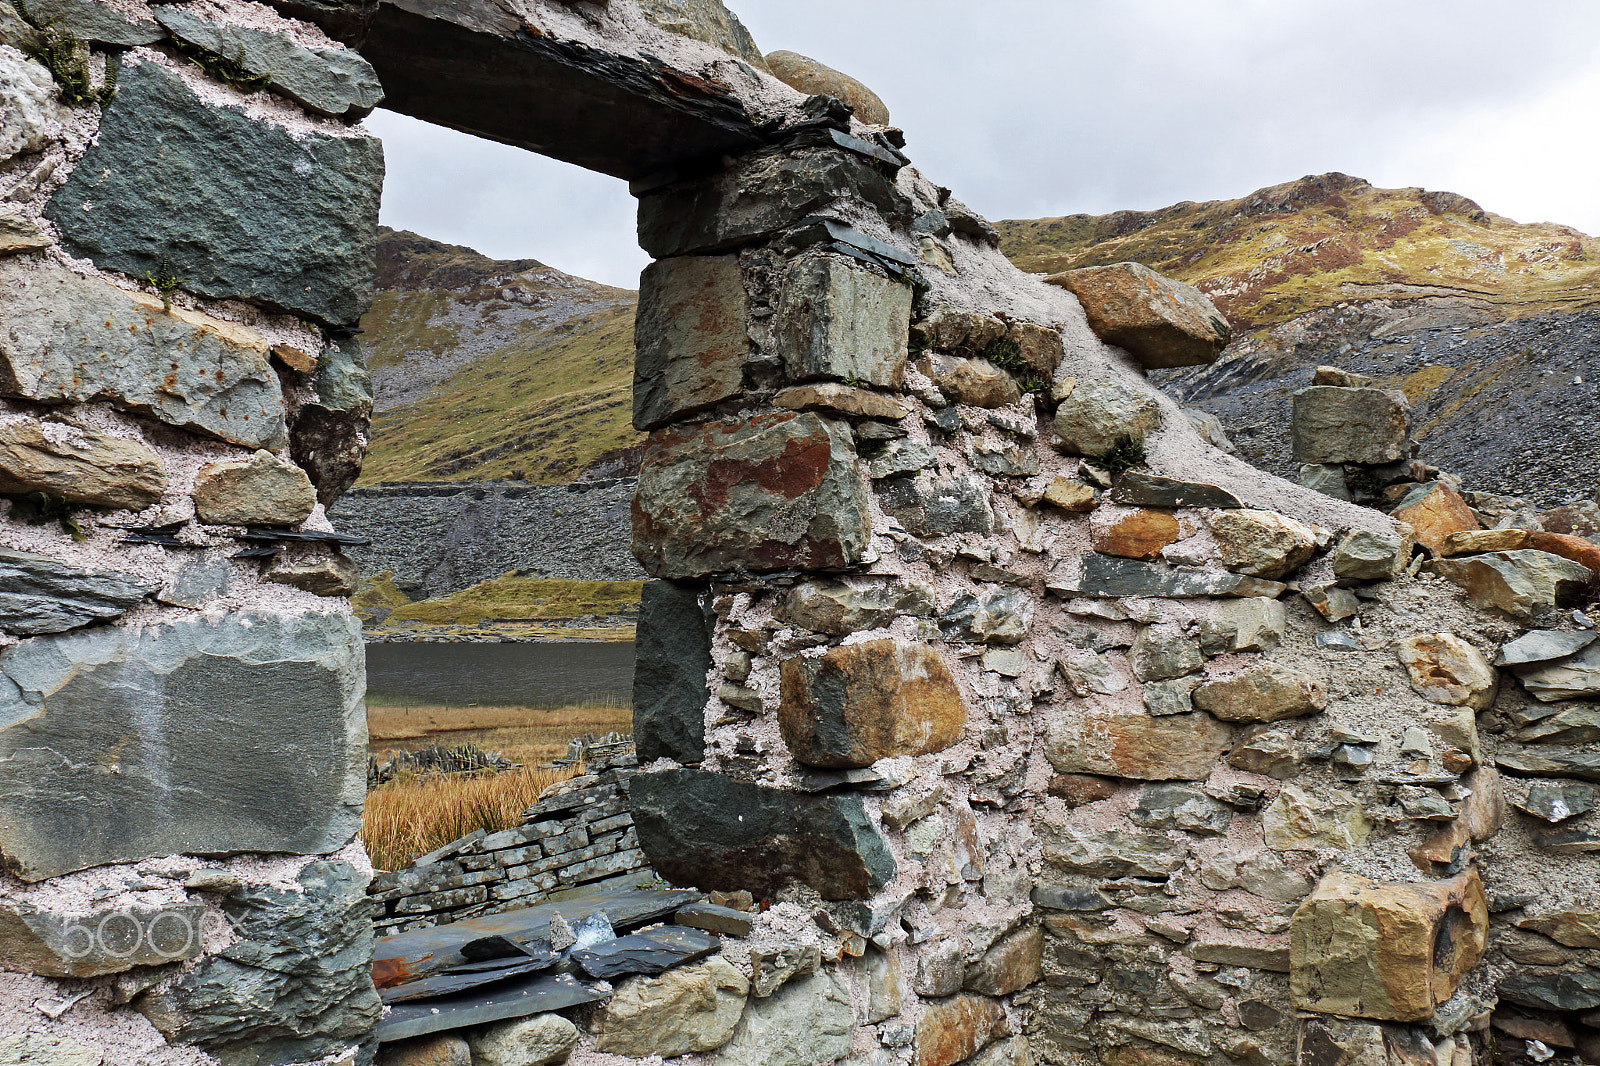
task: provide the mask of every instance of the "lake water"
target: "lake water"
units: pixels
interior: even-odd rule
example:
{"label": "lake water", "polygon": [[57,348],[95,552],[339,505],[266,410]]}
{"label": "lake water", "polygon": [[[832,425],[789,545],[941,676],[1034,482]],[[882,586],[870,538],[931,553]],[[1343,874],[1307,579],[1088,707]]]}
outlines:
{"label": "lake water", "polygon": [[376,643],[367,645],[368,694],[409,702],[553,707],[590,702],[611,702],[626,705],[630,703],[635,645],[631,642],[599,642],[591,643],[504,643],[494,644],[412,643]]}

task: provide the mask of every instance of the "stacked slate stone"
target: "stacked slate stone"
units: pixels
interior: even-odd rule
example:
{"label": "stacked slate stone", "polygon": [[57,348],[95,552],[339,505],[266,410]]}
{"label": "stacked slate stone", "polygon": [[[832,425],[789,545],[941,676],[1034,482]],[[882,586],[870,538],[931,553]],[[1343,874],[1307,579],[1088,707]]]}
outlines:
{"label": "stacked slate stone", "polygon": [[253,5],[239,13],[83,0],[36,0],[0,6],[0,625],[6,709],[0,717],[0,958],[0,1062],[306,1061],[351,1053],[369,1037],[381,1008],[368,975],[367,858],[357,842],[366,764],[362,640],[345,602],[356,576],[322,510],[356,478],[365,444],[371,396],[354,327],[369,298],[383,167],[381,145],[356,124],[382,96],[367,62],[314,29]]}
{"label": "stacked slate stone", "polygon": [[[1513,1036],[1592,1057],[1600,1002],[1600,877],[1587,848],[1596,748],[1583,695],[1559,715],[1489,663],[1545,669],[1558,691],[1590,647],[1571,581],[1448,581],[1418,524],[1268,477],[1216,451],[1142,371],[1216,359],[1229,331],[1203,295],[1131,264],[1040,279],[1015,273],[995,251],[987,225],[904,163],[895,131],[865,127],[817,99],[787,139],[666,186],[638,183],[641,241],[654,257],[641,291],[634,422],[650,434],[634,503],[634,551],[650,574],[641,609],[634,705],[641,773],[628,784],[641,848],[668,882],[762,899],[755,935],[806,915],[823,934],[818,977],[777,987],[764,1016],[785,1015],[766,1051],[809,1033],[796,1062],[953,1063],[1455,1063],[1486,1061]],[[1403,398],[1343,379],[1308,389],[1339,442],[1305,460],[1395,483],[1431,475],[1411,459]],[[746,1062],[730,1045],[716,1062]]]}
{"label": "stacked slate stone", "polygon": [[637,759],[630,754],[591,759],[585,773],[551,787],[526,813],[522,825],[492,834],[479,830],[415,860],[407,869],[375,874],[368,892],[376,931],[385,935],[523,908],[537,903],[577,898],[599,891],[650,884],[658,880],[640,850],[625,791],[627,781],[637,773]]}

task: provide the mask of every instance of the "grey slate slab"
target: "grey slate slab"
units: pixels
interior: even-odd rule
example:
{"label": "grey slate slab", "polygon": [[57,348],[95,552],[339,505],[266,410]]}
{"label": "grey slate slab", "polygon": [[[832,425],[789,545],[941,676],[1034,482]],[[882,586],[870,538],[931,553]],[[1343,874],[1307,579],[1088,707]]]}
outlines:
{"label": "grey slate slab", "polygon": [[1243,505],[1233,494],[1213,485],[1181,481],[1153,474],[1129,471],[1121,476],[1111,494],[1114,502],[1132,506],[1171,508],[1193,507],[1238,508]]}
{"label": "grey slate slab", "polygon": [[490,991],[474,990],[425,1001],[396,1004],[376,1029],[379,1042],[391,1042],[429,1034],[560,1010],[604,999],[606,994],[597,991],[566,974],[556,975],[537,975],[496,987]]}
{"label": "grey slate slab", "polygon": [[1494,660],[1495,665],[1514,665],[1549,661],[1575,654],[1600,640],[1600,632],[1588,631],[1577,631],[1533,630],[1504,645]]}
{"label": "grey slate slab", "polygon": [[587,975],[594,978],[608,980],[633,974],[655,975],[677,965],[703,957],[718,949],[721,943],[718,938],[700,929],[679,926],[659,929],[600,942],[589,948],[574,950],[571,954],[572,961]]}
{"label": "grey slate slab", "polygon": [[458,971],[439,975],[381,990],[380,999],[387,1005],[447,997],[474,989],[485,988],[511,979],[549,971],[555,964],[556,960],[553,956],[541,961],[530,960],[523,963],[465,972]]}
{"label": "grey slate slab", "polygon": [[0,629],[15,634],[30,636],[63,632],[92,622],[120,616],[158,587],[123,573],[82,569],[43,556],[0,549]]}

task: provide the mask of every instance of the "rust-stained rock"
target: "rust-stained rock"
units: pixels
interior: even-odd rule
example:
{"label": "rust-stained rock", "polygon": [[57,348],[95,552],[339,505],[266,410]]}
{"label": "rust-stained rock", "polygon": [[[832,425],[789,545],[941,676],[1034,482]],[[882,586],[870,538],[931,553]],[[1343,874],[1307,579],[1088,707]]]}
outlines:
{"label": "rust-stained rock", "polygon": [[1073,293],[1082,304],[1091,328],[1104,342],[1124,348],[1147,369],[1205,365],[1214,362],[1231,338],[1231,329],[1210,299],[1197,289],[1159,274],[1141,264],[1129,262],[1067,271],[1044,279]]}
{"label": "rust-stained rock", "polygon": [[1600,575],[1600,545],[1583,537],[1538,531],[1528,533],[1527,548],[1546,552],[1580,564]]}
{"label": "rust-stained rock", "polygon": [[140,440],[112,436],[98,431],[59,423],[49,423],[49,431],[36,422],[20,422],[0,425],[0,493],[24,493],[41,491],[63,499],[97,506],[141,510],[161,501],[165,470],[158,456]]}
{"label": "rust-stained rock", "polygon": [[1044,502],[1068,512],[1081,513],[1093,511],[1098,503],[1093,487],[1080,481],[1057,475],[1046,488],[1041,498]]}
{"label": "rust-stained rock", "polygon": [[1011,376],[985,359],[946,355],[934,352],[924,355],[917,367],[932,380],[939,389],[956,402],[984,408],[996,408],[1014,403],[1021,398],[1021,389]]}
{"label": "rust-stained rock", "polygon": [[950,1066],[967,1058],[1009,1032],[1004,1009],[998,1000],[972,995],[958,995],[926,1006],[916,1026],[914,1041],[914,1066]]}
{"label": "rust-stained rock", "polygon": [[1416,535],[1416,541],[1435,555],[1443,555],[1447,538],[1452,534],[1475,531],[1480,525],[1471,509],[1460,495],[1442,481],[1414,490],[1391,512],[1393,517],[1412,526]]}
{"label": "rust-stained rock", "polygon": [[1450,633],[1417,634],[1401,641],[1398,650],[1400,661],[1406,666],[1412,689],[1431,702],[1483,710],[1492,704],[1498,689],[1498,675],[1488,661],[1476,648]]}
{"label": "rust-stained rock", "polygon": [[1322,681],[1271,661],[1263,661],[1226,680],[1212,681],[1198,687],[1193,694],[1194,705],[1227,722],[1272,722],[1311,714],[1325,709],[1327,701],[1326,684]]}
{"label": "rust-stained rock", "polygon": [[809,412],[760,415],[746,419],[655,431],[644,456],[633,506],[633,552],[650,575],[667,578],[693,578],[726,571],[821,570],[849,567],[860,559],[871,535],[864,486],[848,429]]}
{"label": "rust-stained rock", "polygon": [[1172,514],[1164,511],[1138,510],[1111,521],[1091,523],[1091,540],[1094,550],[1111,555],[1141,559],[1155,559],[1163,549],[1179,540],[1181,536],[1179,524]]}
{"label": "rust-stained rock", "polygon": [[834,648],[820,656],[795,656],[781,665],[779,727],[790,753],[802,764],[834,768],[865,767],[881,758],[937,752],[959,741],[967,719],[966,709],[949,668],[936,650],[924,644],[904,644],[891,638]]}
{"label": "rust-stained rock", "polygon": [[1465,588],[1472,602],[1480,607],[1497,609],[1517,618],[1528,618],[1545,608],[1564,604],[1594,577],[1592,572],[1581,564],[1543,551],[1523,549],[1479,555],[1437,560],[1430,564],[1432,571]]}
{"label": "rust-stained rock", "polygon": [[1529,534],[1527,530],[1517,529],[1495,529],[1491,530],[1473,529],[1450,533],[1445,536],[1439,554],[1449,556],[1521,549],[1526,545]]}
{"label": "rust-stained rock", "polygon": [[831,382],[822,382],[810,385],[794,386],[779,391],[772,399],[773,406],[790,410],[816,410],[856,417],[889,421],[897,421],[906,417],[910,409],[899,400],[868,390]]}
{"label": "rust-stained rock", "polygon": [[692,411],[738,395],[742,389],[744,366],[750,347],[748,335],[748,305],[737,255],[674,257],[653,262],[642,272],[635,330],[633,421],[637,429],[650,430]]}
{"label": "rust-stained rock", "polygon": [[890,121],[889,111],[879,96],[860,81],[810,58],[791,51],[779,50],[765,55],[766,68],[782,82],[807,95],[827,94],[851,106],[859,120],[867,125],[886,126]]}
{"label": "rust-stained rock", "polygon": [[1142,713],[1118,713],[1085,704],[1051,717],[1045,752],[1054,769],[1063,774],[1099,774],[1144,780],[1204,780],[1231,744],[1232,730],[1207,714],[1193,713],[1155,717]]}
{"label": "rust-stained rock", "polygon": [[1295,913],[1291,924],[1291,997],[1298,1008],[1325,1013],[1396,1021],[1425,1021],[1454,993],[1464,975],[1479,961],[1485,948],[1488,919],[1486,899],[1477,869],[1473,868],[1447,881],[1415,884],[1377,883],[1339,868],[1328,874]]}
{"label": "rust-stained rock", "polygon": [[1517,922],[1518,928],[1529,929],[1543,934],[1565,946],[1573,948],[1600,948],[1600,910],[1594,906],[1582,907],[1569,906],[1561,909],[1544,910]]}
{"label": "rust-stained rock", "polygon": [[1304,524],[1275,512],[1244,509],[1221,510],[1208,519],[1207,523],[1218,546],[1223,565],[1232,571],[1272,579],[1284,578],[1309,560],[1316,551],[1316,535]]}
{"label": "rust-stained rock", "polygon": [[981,959],[967,967],[965,978],[965,990],[986,995],[998,996],[1013,993],[1040,980],[1042,970],[1043,928],[1034,924],[1003,939],[987,951]]}

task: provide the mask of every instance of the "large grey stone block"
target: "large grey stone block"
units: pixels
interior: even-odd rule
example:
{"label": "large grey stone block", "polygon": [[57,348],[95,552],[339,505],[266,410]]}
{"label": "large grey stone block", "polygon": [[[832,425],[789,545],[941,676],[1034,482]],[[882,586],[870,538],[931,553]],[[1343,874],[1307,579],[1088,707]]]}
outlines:
{"label": "large grey stone block", "polygon": [[891,181],[867,158],[840,149],[778,151],[745,156],[735,166],[710,177],[680,182],[641,196],[639,208],[639,241],[642,248],[655,258],[726,249],[767,237],[841,199],[863,200],[890,215],[904,215],[910,206]]}
{"label": "large grey stone block", "polygon": [[60,269],[28,270],[16,261],[0,260],[0,350],[0,393],[50,404],[102,401],[189,430],[250,447],[274,446],[285,436],[282,388],[268,361],[268,346],[256,331],[178,307],[164,313],[160,300]]}
{"label": "large grey stone block", "polygon": [[750,350],[747,300],[737,256],[677,257],[652,263],[641,275],[639,305],[635,323],[634,426],[640,429],[656,428],[683,414],[738,395],[742,391],[744,365]]}
{"label": "large grey stone block", "polygon": [[792,879],[812,886],[826,899],[866,899],[893,879],[897,867],[887,844],[866,813],[859,793],[808,795],[735,781],[718,773],[679,769],[637,776],[628,784],[640,844],[654,869],[672,883],[710,890],[750,890],[758,896],[771,895]]}
{"label": "large grey stone block", "polygon": [[104,112],[97,139],[45,210],[74,254],[139,279],[161,268],[165,259],[185,290],[206,296],[249,300],[332,324],[354,324],[370,303],[375,263],[377,217],[384,172],[381,142],[375,137],[287,129],[249,116],[243,110],[204,103],[176,74],[152,62],[123,59],[118,93]]}
{"label": "large grey stone block", "polygon": [[98,629],[23,641],[0,656],[0,858],[23,880],[34,881],[106,863],[133,862],[153,855],[252,852],[326,853],[340,848],[356,834],[365,793],[364,653],[358,623],[341,615],[281,615],[239,612],[216,619],[192,618],[166,625]]}
{"label": "large grey stone block", "polygon": [[[370,974],[373,939],[365,892],[368,879],[342,860],[310,862],[297,878],[301,891],[251,886],[232,892],[220,904],[238,940],[183,972],[174,983],[141,995],[134,1003],[171,1042],[198,1046],[227,1066],[285,1066],[339,1055],[356,1046],[372,1046],[372,1034],[383,1009]],[[369,1051],[356,1061],[370,1060]]]}
{"label": "large grey stone block", "polygon": [[39,555],[0,549],[0,631],[26,636],[58,633],[122,615],[159,586],[124,573],[79,568]]}
{"label": "large grey stone block", "polygon": [[383,98],[383,89],[371,65],[355,51],[338,47],[306,48],[285,34],[251,27],[223,25],[179,8],[164,5],[156,9],[156,19],[179,40],[236,62],[249,73],[270,78],[270,87],[315,113],[355,121],[367,115]]}
{"label": "large grey stone block", "polygon": [[811,413],[784,413],[656,431],[644,457],[633,504],[633,552],[648,573],[655,577],[685,579],[737,571],[760,572],[793,568],[807,570],[841,569],[858,563],[871,537],[865,488],[848,428]]}
{"label": "large grey stone block", "polygon": [[912,296],[910,286],[852,265],[840,257],[819,254],[794,261],[787,272],[779,315],[778,333],[788,375],[797,380],[832,378],[890,388],[901,387],[907,358]]}
{"label": "large grey stone block", "polygon": [[704,708],[710,696],[707,676],[711,663],[712,623],[701,603],[702,589],[667,581],[650,581],[643,588],[636,632],[636,654],[633,687],[633,734],[640,760],[645,762],[664,757],[685,763],[699,763],[704,756]]}
{"label": "large grey stone block", "polygon": [[1295,461],[1305,464],[1364,463],[1381,464],[1409,458],[1409,405],[1403,393],[1396,390],[1315,385],[1293,394],[1293,440]]}

